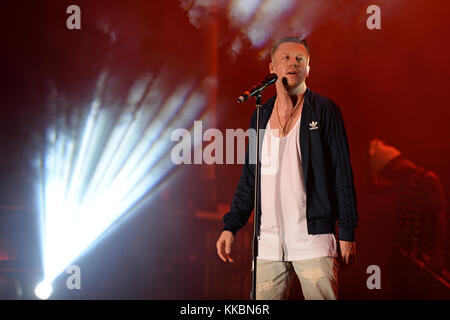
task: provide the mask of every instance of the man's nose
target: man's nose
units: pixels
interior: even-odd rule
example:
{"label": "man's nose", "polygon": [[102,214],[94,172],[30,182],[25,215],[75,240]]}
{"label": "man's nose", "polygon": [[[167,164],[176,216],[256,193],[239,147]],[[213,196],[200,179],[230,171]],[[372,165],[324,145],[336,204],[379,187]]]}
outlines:
{"label": "man's nose", "polygon": [[298,66],[299,64],[298,60],[295,58],[290,58],[289,61],[289,66]]}

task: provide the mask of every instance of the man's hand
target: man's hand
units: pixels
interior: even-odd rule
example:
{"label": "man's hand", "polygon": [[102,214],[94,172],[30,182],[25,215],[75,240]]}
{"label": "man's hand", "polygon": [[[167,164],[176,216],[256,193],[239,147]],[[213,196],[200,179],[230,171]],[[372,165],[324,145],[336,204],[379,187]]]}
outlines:
{"label": "man's hand", "polygon": [[[280,102],[288,107],[289,111],[290,112],[292,108],[292,101],[290,98],[290,96],[286,86],[288,82],[283,82],[283,77],[282,79],[278,79],[275,84],[276,88],[277,95],[277,99],[280,99]],[[286,81],[287,81],[285,77],[284,79]]]}
{"label": "man's hand", "polygon": [[347,241],[339,240],[340,250],[341,260],[347,265],[351,264],[351,263],[355,262],[356,258],[356,246],[355,242],[351,242]]}
{"label": "man's hand", "polygon": [[216,244],[218,257],[219,256],[224,262],[228,262],[233,263],[234,261],[231,257],[230,255],[231,251],[231,245],[234,240],[234,236],[233,233],[227,230],[224,230],[221,234]]}

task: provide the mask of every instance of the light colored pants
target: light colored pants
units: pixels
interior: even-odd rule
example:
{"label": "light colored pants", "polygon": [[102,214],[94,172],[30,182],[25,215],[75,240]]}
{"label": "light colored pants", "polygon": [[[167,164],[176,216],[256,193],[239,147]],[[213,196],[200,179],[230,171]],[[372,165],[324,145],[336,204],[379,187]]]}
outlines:
{"label": "light colored pants", "polygon": [[337,282],[338,262],[336,258],[328,257],[321,257],[319,258],[288,262],[257,259],[257,269],[256,300],[279,300],[288,298],[288,290],[295,270],[299,279],[305,300],[337,300],[338,287]]}

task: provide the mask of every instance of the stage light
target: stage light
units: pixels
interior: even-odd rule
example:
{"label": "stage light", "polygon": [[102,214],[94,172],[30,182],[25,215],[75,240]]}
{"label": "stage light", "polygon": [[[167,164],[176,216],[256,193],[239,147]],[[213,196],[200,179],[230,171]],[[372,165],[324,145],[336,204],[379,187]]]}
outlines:
{"label": "stage light", "polygon": [[53,292],[53,289],[51,283],[43,281],[36,286],[35,291],[35,295],[40,299],[45,300],[49,298]]}
{"label": "stage light", "polygon": [[162,80],[149,76],[138,82],[130,89],[124,108],[110,108],[104,105],[104,100],[110,93],[107,89],[108,74],[104,73],[99,80],[96,93],[86,114],[73,114],[62,119],[48,129],[44,151],[38,161],[40,171],[39,192],[42,256],[44,279],[36,289],[36,294],[43,298],[50,292],[51,284],[55,278],[111,229],[114,225],[139,204],[171,175],[174,168],[170,155],[172,144],[170,137],[174,128],[190,126],[194,119],[201,114],[206,104],[205,94],[210,89],[208,79],[196,84],[193,81],[167,89],[162,86]]}

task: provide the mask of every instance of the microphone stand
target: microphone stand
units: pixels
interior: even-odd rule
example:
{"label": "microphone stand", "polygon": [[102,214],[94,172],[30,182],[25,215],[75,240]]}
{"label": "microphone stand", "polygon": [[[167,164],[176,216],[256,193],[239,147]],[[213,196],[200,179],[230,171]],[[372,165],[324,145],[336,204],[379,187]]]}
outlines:
{"label": "microphone stand", "polygon": [[246,101],[250,97],[256,97],[256,145],[255,147],[256,151],[255,172],[254,203],[254,228],[252,242],[252,279],[250,297],[251,300],[256,300],[256,279],[257,267],[258,245],[258,234],[259,208],[259,198],[258,193],[260,181],[260,130],[260,110],[262,103],[262,91],[266,89],[266,87],[274,83],[278,78],[275,73],[268,74],[264,81],[257,86],[250,90],[246,91],[243,95],[238,98],[239,103]]}
{"label": "microphone stand", "polygon": [[257,237],[258,230],[259,202],[259,198],[258,194],[260,177],[259,175],[260,155],[259,148],[260,132],[260,110],[262,103],[262,96],[260,91],[259,93],[255,95],[256,101],[256,147],[255,145],[256,153],[255,177],[254,200],[254,226],[252,242],[252,278],[250,298],[252,300],[256,300],[256,277],[257,267],[258,243],[258,235]]}

